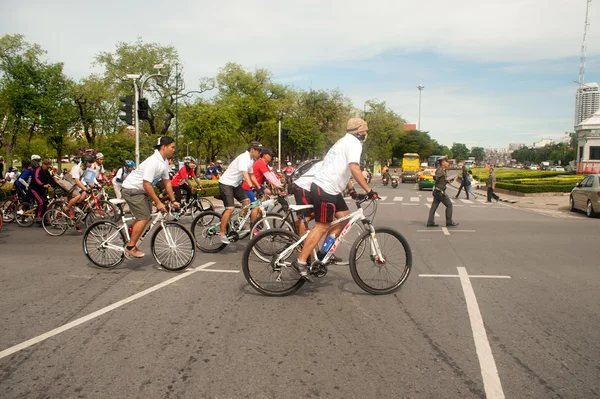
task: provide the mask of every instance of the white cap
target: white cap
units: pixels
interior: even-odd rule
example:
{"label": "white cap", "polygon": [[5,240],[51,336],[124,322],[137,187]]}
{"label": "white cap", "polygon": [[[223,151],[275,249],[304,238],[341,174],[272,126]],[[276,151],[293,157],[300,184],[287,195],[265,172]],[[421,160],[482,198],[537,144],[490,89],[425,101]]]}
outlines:
{"label": "white cap", "polygon": [[103,159],[104,157],[105,156],[101,153],[97,153],[96,155],[96,159]]}
{"label": "white cap", "polygon": [[291,162],[287,162],[287,165],[290,166],[292,165]]}

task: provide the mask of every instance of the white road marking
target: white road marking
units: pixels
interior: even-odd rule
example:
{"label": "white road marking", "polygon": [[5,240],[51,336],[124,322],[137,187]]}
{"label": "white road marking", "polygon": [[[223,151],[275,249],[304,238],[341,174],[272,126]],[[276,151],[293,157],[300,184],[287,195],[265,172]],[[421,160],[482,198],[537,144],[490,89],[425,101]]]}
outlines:
{"label": "white road marking", "polygon": [[476,350],[478,357],[486,395],[487,399],[498,398],[505,398],[496,365],[486,333],[481,314],[466,268],[462,267],[457,267],[460,278],[460,282],[464,292],[469,316],[473,333]]}
{"label": "white road marking", "polygon": [[464,203],[472,204],[473,202],[470,200],[466,199],[462,199],[460,200]]}
{"label": "white road marking", "polygon": [[385,201],[387,198],[387,196],[384,196],[380,197],[381,202],[382,201]]}
{"label": "white road marking", "polygon": [[198,271],[206,271],[205,268],[216,262],[209,262],[196,268],[190,269],[179,275],[122,300],[112,304],[66,324],[33,338],[6,349],[0,352],[0,359],[4,358],[29,347],[84,323],[107,313],[135,300],[140,298],[182,279],[188,277]]}
{"label": "white road marking", "polygon": [[471,208],[485,208],[488,206],[484,206],[472,205]]}
{"label": "white road marking", "polygon": [[427,198],[427,202],[431,202],[429,203],[433,202],[433,198],[429,197]]}
{"label": "white road marking", "polygon": [[408,206],[417,206],[420,204],[406,203],[401,203],[401,205]]}
{"label": "white road marking", "polygon": [[443,230],[435,229],[429,229],[425,230],[417,230],[417,232],[440,232]]}
{"label": "white road marking", "polygon": [[392,202],[380,202],[377,204],[382,205],[393,205],[396,203]]}
{"label": "white road marking", "polygon": [[402,201],[403,199],[403,197],[394,197],[394,201]]}
{"label": "white road marking", "polygon": [[410,200],[412,202],[418,202],[420,201],[419,197],[411,197]]}
{"label": "white road marking", "polygon": [[459,278],[463,289],[476,349],[485,390],[486,398],[501,399],[505,398],[498,372],[488,339],[480,310],[469,278],[491,278],[510,279],[510,276],[476,275],[469,275],[464,267],[457,267],[458,275],[444,275],[420,274],[419,277],[434,277]]}
{"label": "white road marking", "polygon": [[443,234],[448,236],[451,235],[450,232],[449,232],[447,227],[442,227],[442,231],[445,233]]}

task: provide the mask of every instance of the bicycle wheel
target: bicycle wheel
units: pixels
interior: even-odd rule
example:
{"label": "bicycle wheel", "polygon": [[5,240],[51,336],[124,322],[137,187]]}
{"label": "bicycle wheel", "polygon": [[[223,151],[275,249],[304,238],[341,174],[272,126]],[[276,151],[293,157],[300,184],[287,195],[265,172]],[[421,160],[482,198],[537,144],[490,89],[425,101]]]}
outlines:
{"label": "bicycle wheel", "polygon": [[16,213],[16,220],[19,225],[23,227],[30,227],[34,223],[36,211],[37,211],[37,206],[30,204],[32,203],[24,202],[20,204],[20,209]]}
{"label": "bicycle wheel", "polygon": [[164,222],[164,229],[161,225],[153,234],[151,240],[151,250],[155,259],[160,266],[169,271],[179,271],[188,267],[193,261],[196,253],[194,240],[192,235],[189,231],[179,224],[175,222]]}
{"label": "bicycle wheel", "polygon": [[[221,216],[217,213],[212,211],[209,211],[200,213],[193,221],[191,227],[191,231],[196,243],[197,248],[204,252],[211,253],[215,253],[224,249],[228,245],[222,243],[219,237]],[[229,233],[229,227],[226,232]]]}
{"label": "bicycle wheel", "polygon": [[101,268],[113,268],[117,266],[124,260],[125,256],[124,248],[127,242],[123,227],[109,221],[100,221],[91,225],[86,231],[83,238],[83,249],[86,256],[92,263]]}
{"label": "bicycle wheel", "polygon": [[111,221],[116,221],[118,213],[119,215],[117,207],[113,204],[104,200],[100,200],[98,203],[98,207],[90,210],[90,212],[85,219],[86,227],[90,226],[94,223],[98,221],[104,220]]}
{"label": "bicycle wheel", "polygon": [[[362,235],[364,231],[364,227],[359,223],[355,223],[347,233],[344,237],[335,251],[335,255],[342,260],[336,262],[336,264],[341,265],[348,265],[351,251],[354,244],[358,238]],[[364,240],[358,249],[356,257],[359,258],[362,256],[366,247]]]}
{"label": "bicycle wheel", "polygon": [[62,210],[58,209],[50,209],[43,214],[42,221],[42,225],[47,234],[54,236],[62,236],[69,226],[69,218]]}
{"label": "bicycle wheel", "polygon": [[271,229],[281,229],[290,231],[295,232],[294,226],[293,226],[282,216],[278,214],[270,213],[263,217],[257,218],[251,227],[250,238],[251,239],[262,232],[267,231]]}
{"label": "bicycle wheel", "polygon": [[17,205],[14,201],[10,200],[6,200],[2,205],[2,218],[4,223],[11,223],[15,220],[16,214],[16,209]]}
{"label": "bicycle wheel", "polygon": [[[295,270],[291,266],[291,262],[296,259],[299,254],[297,250],[292,251],[290,255],[279,264],[275,264],[275,260],[281,252],[291,245],[296,242],[299,238],[296,234],[287,230],[275,229],[264,232],[252,239],[244,252],[242,260],[242,266],[244,275],[249,284],[256,290],[262,294],[269,296],[286,296],[298,290],[305,282]],[[268,261],[264,261],[263,257],[267,257]],[[261,253],[262,257],[256,254]],[[255,249],[258,245],[259,249]]]}
{"label": "bicycle wheel", "polygon": [[[392,293],[406,281],[412,266],[412,254],[409,244],[401,234],[391,228],[377,228],[375,241],[367,229],[355,242],[350,253],[349,263],[352,276],[359,287],[370,294],[377,295]],[[366,250],[363,256],[356,256],[361,245],[366,245]],[[378,246],[383,256],[383,261],[378,261],[376,251]]]}

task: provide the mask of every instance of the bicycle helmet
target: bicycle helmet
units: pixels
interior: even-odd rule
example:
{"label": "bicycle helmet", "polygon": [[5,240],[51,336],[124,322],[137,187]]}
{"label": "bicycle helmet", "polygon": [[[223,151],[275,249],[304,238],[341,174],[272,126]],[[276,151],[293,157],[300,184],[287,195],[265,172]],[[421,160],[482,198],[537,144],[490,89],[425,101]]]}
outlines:
{"label": "bicycle helmet", "polygon": [[82,163],[91,163],[95,162],[96,158],[94,155],[90,154],[84,154],[82,157]]}
{"label": "bicycle helmet", "polygon": [[193,157],[187,156],[184,159],[184,163],[196,163],[196,161]]}
{"label": "bicycle helmet", "polygon": [[135,166],[135,162],[132,160],[126,160],[125,165],[128,167],[133,167]]}
{"label": "bicycle helmet", "polygon": [[104,155],[102,153],[98,152],[96,155],[96,159],[104,159]]}
{"label": "bicycle helmet", "polygon": [[31,160],[33,161],[36,160],[34,161],[39,161],[41,160],[41,156],[35,154],[31,156]]}

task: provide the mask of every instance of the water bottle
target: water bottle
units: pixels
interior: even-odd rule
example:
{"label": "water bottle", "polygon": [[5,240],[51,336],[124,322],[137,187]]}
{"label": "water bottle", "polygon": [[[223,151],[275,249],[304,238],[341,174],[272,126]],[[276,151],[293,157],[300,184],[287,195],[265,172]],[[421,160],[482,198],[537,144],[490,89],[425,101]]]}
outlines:
{"label": "water bottle", "polygon": [[327,253],[335,241],[336,237],[334,234],[333,234],[328,237],[323,246],[322,249],[325,253]]}

